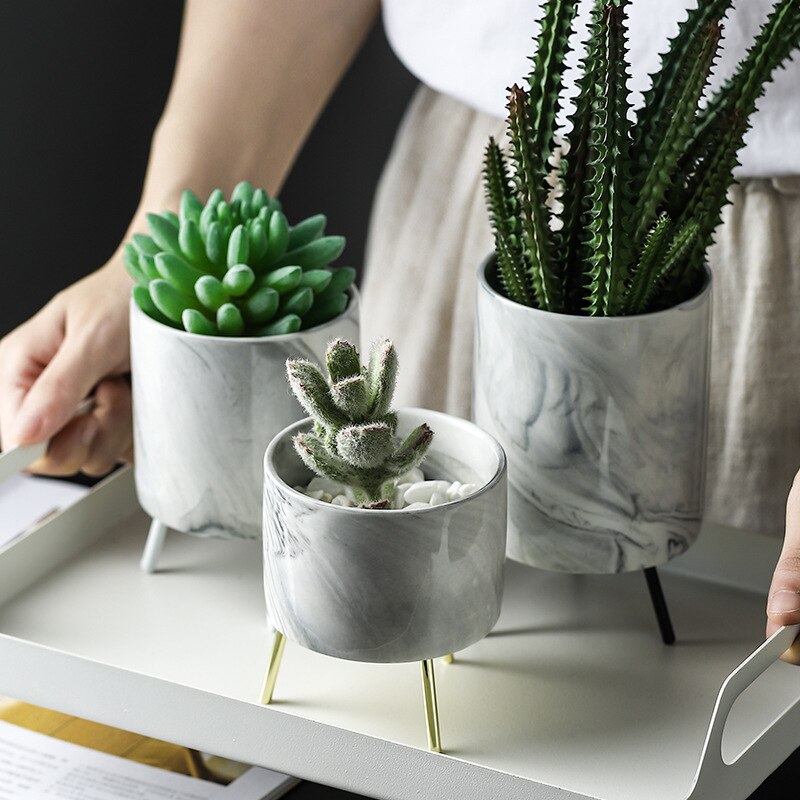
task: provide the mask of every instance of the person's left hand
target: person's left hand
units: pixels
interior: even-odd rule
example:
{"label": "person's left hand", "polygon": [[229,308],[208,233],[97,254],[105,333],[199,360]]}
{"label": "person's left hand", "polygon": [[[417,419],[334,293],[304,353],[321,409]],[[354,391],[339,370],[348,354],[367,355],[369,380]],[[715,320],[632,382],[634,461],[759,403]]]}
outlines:
{"label": "person's left hand", "polygon": [[[800,472],[794,481],[787,503],[785,540],[781,556],[776,568],[770,589],[767,610],[768,619],[766,633],[769,638],[780,626],[800,624]],[[789,663],[800,665],[800,637],[782,658]]]}

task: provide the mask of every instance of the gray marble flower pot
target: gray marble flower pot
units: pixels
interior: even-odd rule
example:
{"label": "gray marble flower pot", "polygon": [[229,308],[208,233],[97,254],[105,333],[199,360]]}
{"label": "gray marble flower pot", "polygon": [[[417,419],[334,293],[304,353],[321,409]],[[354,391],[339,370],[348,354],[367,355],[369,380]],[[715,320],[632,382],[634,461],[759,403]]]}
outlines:
{"label": "gray marble flower pot", "polygon": [[594,318],[554,314],[516,304],[498,293],[494,284],[494,262],[491,258],[479,269],[473,403],[475,422],[494,435],[506,450],[509,464],[509,558],[541,568],[579,573],[615,573],[656,567],[689,549],[699,533],[703,507],[707,429],[711,294],[710,279],[699,295],[669,310],[634,317]]}
{"label": "gray marble flower pot", "polygon": [[173,529],[201,536],[254,539],[261,537],[262,458],[267,445],[277,432],[305,415],[286,384],[285,365],[287,358],[304,357],[322,363],[328,342],[339,336],[358,341],[359,297],[354,290],[348,308],[336,319],[315,328],[293,334],[269,337],[215,337],[195,335],[160,324],[131,303],[131,343],[136,489],[141,505],[150,516]]}
{"label": "gray marble flower pot", "polygon": [[292,435],[311,426],[307,420],[283,430],[270,444],[265,455],[264,526],[265,588],[269,621],[278,632],[312,651],[351,660],[383,663],[420,661],[455,652],[485,637],[496,621],[500,610],[506,537],[506,460],[500,445],[470,422],[427,410],[403,409],[399,411],[400,436],[427,421],[435,431],[434,442],[424,465],[427,477],[474,482],[483,487],[467,498],[422,510],[370,510],[340,507],[309,498],[291,487],[307,483],[311,476],[292,448]]}

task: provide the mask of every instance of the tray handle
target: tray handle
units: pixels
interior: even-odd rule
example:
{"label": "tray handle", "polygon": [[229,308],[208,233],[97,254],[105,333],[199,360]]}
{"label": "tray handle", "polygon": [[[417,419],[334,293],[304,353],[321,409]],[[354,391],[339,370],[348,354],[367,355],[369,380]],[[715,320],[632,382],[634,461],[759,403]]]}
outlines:
{"label": "tray handle", "polygon": [[[797,748],[800,723],[800,698],[757,738],[731,763],[725,762],[722,752],[722,739],[729,714],[736,700],[748,687],[789,649],[800,633],[800,625],[780,628],[730,674],[721,687],[712,715],[697,772],[688,799],[699,800],[704,798],[743,797],[748,795]],[[754,782],[753,786],[744,794],[745,785]],[[798,667],[798,677],[800,682],[800,667]]]}

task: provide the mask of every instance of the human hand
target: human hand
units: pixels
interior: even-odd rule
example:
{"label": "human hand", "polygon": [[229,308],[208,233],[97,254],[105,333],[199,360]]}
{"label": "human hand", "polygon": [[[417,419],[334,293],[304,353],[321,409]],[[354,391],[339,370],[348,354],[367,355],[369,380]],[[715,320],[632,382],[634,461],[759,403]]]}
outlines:
{"label": "human hand", "polygon": [[[130,282],[118,257],[114,257],[105,267],[60,292],[37,314],[0,341],[0,441],[4,450],[14,445],[51,440],[47,454],[30,467],[32,472],[49,475],[69,475],[81,471],[94,476],[106,474],[121,460],[132,458],[131,406],[130,387],[125,375],[129,370],[128,311]],[[92,412],[72,419],[77,406],[94,389],[95,404]]]}
{"label": "human hand", "polygon": [[[771,636],[780,626],[800,624],[800,472],[794,481],[787,503],[785,540],[780,559],[777,565],[770,590],[767,611],[768,618],[767,629],[767,637]],[[800,665],[800,639],[798,639],[782,658],[789,663]]]}

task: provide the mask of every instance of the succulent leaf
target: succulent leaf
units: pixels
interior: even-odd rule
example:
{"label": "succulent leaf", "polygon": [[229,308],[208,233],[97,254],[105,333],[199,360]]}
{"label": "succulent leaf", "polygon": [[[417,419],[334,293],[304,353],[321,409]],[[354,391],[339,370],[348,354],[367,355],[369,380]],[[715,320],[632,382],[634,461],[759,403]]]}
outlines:
{"label": "succulent leaf", "polygon": [[718,21],[711,21],[698,32],[689,48],[685,73],[679,77],[677,94],[664,130],[648,158],[648,166],[641,171],[644,176],[639,193],[639,201],[635,212],[637,221],[636,242],[641,243],[664,204],[665,198],[678,178],[677,167],[692,135],[695,115],[702,94],[708,82],[713,62],[718,52],[721,35],[721,27]]}
{"label": "succulent leaf", "polygon": [[260,285],[267,286],[274,289],[282,294],[292,291],[300,285],[303,274],[302,268],[298,266],[287,266],[272,270],[264,275],[259,282]]}
{"label": "succulent leaf", "polygon": [[333,273],[328,269],[311,269],[303,273],[300,285],[312,289],[313,293],[317,295],[326,290],[329,286],[333,277]]}
{"label": "succulent leaf", "polygon": [[269,219],[268,236],[268,242],[267,249],[262,259],[265,264],[272,265],[278,258],[284,254],[288,242],[289,232],[289,228],[287,220],[284,214],[280,210],[276,210],[271,215]]}
{"label": "succulent leaf", "polygon": [[356,346],[344,339],[337,339],[330,342],[326,351],[325,361],[331,380],[334,384],[352,377],[361,375],[362,371],[359,351]]}
{"label": "succulent leaf", "polygon": [[346,484],[351,476],[351,469],[345,461],[329,451],[321,440],[312,433],[300,433],[295,436],[293,440],[296,451],[309,469],[319,475],[340,483]]}
{"label": "succulent leaf", "polygon": [[527,80],[529,90],[527,98],[527,103],[534,148],[543,164],[547,164],[553,149],[554,123],[560,107],[559,98],[566,66],[566,57],[569,51],[569,37],[578,7],[578,0],[550,0],[544,3],[539,35],[534,55],[531,59],[532,67]]}
{"label": "succulent leaf", "polygon": [[529,267],[536,302],[540,308],[550,311],[560,311],[562,307],[562,281],[554,263],[554,247],[545,200],[546,193],[545,186],[546,164],[537,148],[527,111],[527,95],[519,86],[513,85],[509,100],[509,125],[515,169],[514,180],[520,205],[525,254]]}
{"label": "succulent leaf", "polygon": [[263,325],[270,321],[275,315],[278,309],[280,296],[275,290],[268,287],[262,287],[251,294],[244,300],[240,307],[244,320],[249,324]]}
{"label": "succulent leaf", "polygon": [[408,435],[390,459],[392,470],[400,474],[419,466],[425,456],[433,438],[433,432],[427,424],[422,424]]}
{"label": "succulent leaf", "polygon": [[194,285],[204,274],[192,267],[188,263],[178,256],[166,252],[156,255],[154,261],[159,274],[179,291],[188,296],[194,296]]}
{"label": "succulent leaf", "polygon": [[696,7],[690,10],[686,19],[679,27],[677,35],[669,42],[669,48],[661,57],[661,68],[651,76],[651,86],[644,96],[643,109],[639,114],[634,133],[634,153],[638,164],[645,169],[651,163],[653,150],[659,146],[663,132],[671,122],[676,102],[682,91],[681,86],[692,63],[696,41],[709,24],[719,24],[733,5],[734,0],[701,0]]}
{"label": "succulent leaf", "polygon": [[[679,28],[636,116],[629,108],[626,18],[631,0],[595,0],[584,57],[580,60],[577,90],[565,138],[553,130],[560,106],[564,65],[574,27],[576,3],[569,0],[544,0],[543,15],[526,91],[512,86],[507,124],[514,170],[510,177],[498,145],[491,139],[484,156],[484,185],[494,236],[497,274],[505,294],[514,301],[552,311],[575,314],[614,315],[683,301],[697,289],[704,277],[703,260],[717,227],[750,118],[771,74],[800,46],[799,0],[778,0],[738,71],[702,109],[698,108],[719,46],[720,24],[735,0],[700,0]],[[661,220],[665,213],[675,222],[671,229]]]}
{"label": "succulent leaf", "polygon": [[203,275],[196,282],[194,286],[194,292],[201,304],[209,311],[215,314],[220,307],[231,300],[230,296],[219,279],[211,275]]}
{"label": "succulent leaf", "polygon": [[245,180],[236,185],[231,195],[231,201],[238,201],[243,204],[251,202],[255,191],[253,186],[250,182]]}
{"label": "succulent leaf", "polygon": [[259,220],[255,220],[248,230],[250,259],[254,265],[259,265],[262,261],[267,251],[268,243],[267,235],[263,223]]}
{"label": "succulent leaf", "polygon": [[147,217],[148,228],[153,241],[158,247],[160,251],[165,251],[179,256],[181,252],[179,241],[178,229],[175,224],[162,216],[150,213]]}
{"label": "succulent leaf", "polygon": [[132,289],[132,296],[134,301],[143,312],[153,319],[163,324],[173,327],[178,327],[175,322],[162,313],[154,303],[148,286],[136,285]]}
{"label": "succulent leaf", "polygon": [[228,241],[227,254],[227,267],[230,268],[240,264],[247,264],[249,255],[249,237],[245,226],[239,224],[233,230]]}
{"label": "succulent leaf", "polygon": [[229,336],[241,336],[244,332],[244,321],[238,307],[232,303],[225,303],[217,310],[216,317],[216,323],[221,334]]}
{"label": "succulent leaf", "polygon": [[123,250],[123,263],[131,278],[139,285],[146,286],[149,281],[148,277],[142,269],[137,250],[130,244],[126,244]]}
{"label": "succulent leaf", "polygon": [[213,336],[220,334],[219,328],[203,314],[195,309],[187,308],[182,312],[182,324],[185,330],[191,333]]}
{"label": "succulent leaf", "polygon": [[374,344],[370,352],[366,375],[371,407],[371,416],[375,418],[380,417],[388,412],[395,392],[398,363],[398,358],[393,344],[390,340],[386,339]]}
{"label": "succulent leaf", "polygon": [[287,245],[287,250],[291,251],[307,244],[317,239],[323,234],[327,221],[326,215],[320,214],[306,219],[290,229]]}
{"label": "succulent leaf", "polygon": [[346,340],[334,340],[329,346],[326,358],[329,369],[329,379],[309,361],[297,359],[287,361],[287,373],[291,388],[314,422],[314,432],[295,437],[294,444],[304,463],[319,474],[348,485],[367,506],[387,500],[395,478],[420,463],[433,435],[428,426],[423,425],[400,443],[396,438],[397,416],[389,410],[397,367],[396,355],[392,343],[386,339],[373,345],[366,371],[361,365],[357,349]]}
{"label": "succulent leaf", "polygon": [[587,232],[591,285],[588,309],[590,315],[612,316],[620,313],[628,274],[631,245],[630,223],[632,206],[630,170],[630,132],[628,120],[629,103],[627,85],[625,10],[629,0],[618,0],[603,7],[599,27],[600,45],[597,56],[600,67],[600,80],[596,86],[592,106],[589,153],[593,191],[590,202]]}
{"label": "succulent leaf", "polygon": [[295,289],[284,297],[282,300],[280,308],[281,313],[290,314],[295,314],[301,317],[308,313],[314,302],[314,295],[312,290],[308,287],[301,287]]}
{"label": "succulent leaf", "polygon": [[182,192],[179,208],[179,218],[181,225],[189,221],[199,225],[200,218],[203,208],[203,204],[195,194],[190,189],[186,189]]}
{"label": "succulent leaf", "polygon": [[309,361],[301,359],[287,360],[287,375],[291,389],[307,413],[318,423],[327,428],[338,429],[345,426],[348,422],[347,418],[333,401],[327,381],[316,366]]}
{"label": "succulent leaf", "polygon": [[322,237],[294,250],[283,253],[281,257],[273,262],[273,266],[298,265],[306,269],[318,268],[333,261],[341,255],[345,242],[344,237],[337,236]]}
{"label": "succulent leaf", "polygon": [[245,264],[236,264],[228,269],[222,281],[222,285],[231,297],[240,297],[248,293],[255,281],[255,275],[252,269]]}
{"label": "succulent leaf", "polygon": [[[325,222],[325,215],[315,215],[290,228],[279,201],[242,180],[227,200],[220,189],[215,189],[204,204],[188,189],[182,193],[178,215],[171,211],[147,215],[148,234],[136,233],[123,249],[123,264],[137,286],[144,288],[133,297],[143,311],[161,323],[208,335],[234,335],[261,336],[286,335],[327,322],[345,311],[356,271],[351,268],[330,269],[329,263],[344,247],[343,237],[321,237]],[[284,263],[290,239],[303,263]],[[183,314],[188,308],[198,313]]]}
{"label": "succulent leaf", "polygon": [[251,201],[251,211],[254,216],[258,216],[262,209],[268,205],[270,199],[266,192],[263,188],[258,188],[253,193]]}
{"label": "succulent leaf", "polygon": [[671,219],[665,216],[658,221],[648,237],[641,255],[637,268],[634,272],[626,300],[625,309],[625,314],[641,314],[645,311],[661,271],[673,228]]}
{"label": "succulent leaf", "polygon": [[313,307],[303,319],[303,328],[306,329],[312,328],[325,323],[341,314],[347,306],[348,300],[348,296],[343,292],[329,294],[326,290],[325,294],[318,297]]}
{"label": "succulent leaf", "polygon": [[494,139],[491,137],[484,156],[484,182],[487,204],[494,236],[500,279],[508,297],[519,303],[530,306],[534,303],[531,279],[520,245],[519,224],[515,213],[514,202],[507,166],[502,152]]}
{"label": "succulent leaf", "polygon": [[331,395],[337,407],[341,410],[351,419],[360,422],[368,417],[370,409],[370,399],[366,379],[363,374],[357,374],[331,383]]}
{"label": "succulent leaf", "polygon": [[132,239],[134,245],[141,254],[151,256],[157,255],[158,253],[162,252],[161,248],[154,242],[152,238],[144,234],[138,233],[134,233]]}
{"label": "succulent leaf", "polygon": [[199,267],[205,267],[209,266],[209,262],[205,252],[205,247],[200,230],[196,222],[190,218],[181,223],[179,231],[179,242],[181,254],[192,263]]}
{"label": "succulent leaf", "polygon": [[393,452],[394,446],[392,433],[388,425],[382,422],[372,422],[359,425],[348,425],[337,432],[335,440],[337,450],[341,458],[351,465],[363,469],[371,469],[379,466],[385,462]]}
{"label": "succulent leaf", "polygon": [[253,335],[260,336],[272,336],[292,334],[300,330],[303,322],[300,317],[295,314],[286,314],[278,319],[262,327],[258,327],[253,330]]}

